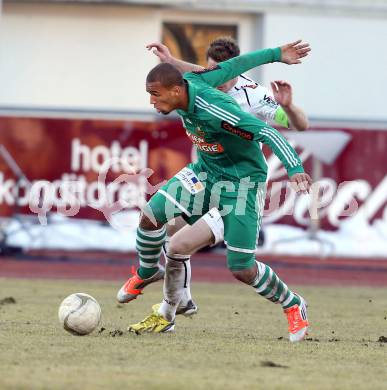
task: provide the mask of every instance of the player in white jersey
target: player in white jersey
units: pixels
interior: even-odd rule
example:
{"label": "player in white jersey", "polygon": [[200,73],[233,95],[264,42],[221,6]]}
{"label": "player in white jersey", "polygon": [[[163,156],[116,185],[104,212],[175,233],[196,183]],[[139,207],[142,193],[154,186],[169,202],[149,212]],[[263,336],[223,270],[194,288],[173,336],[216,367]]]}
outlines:
{"label": "player in white jersey", "polygon": [[[279,103],[274,98],[271,92],[265,87],[259,84],[250,78],[243,74],[238,77],[235,85],[230,89],[224,92],[233,97],[244,111],[249,112],[266,122],[274,122],[285,127],[289,127],[288,118],[286,113]],[[303,126],[301,126],[296,130],[303,130],[307,127],[307,123]]]}
{"label": "player in white jersey", "polygon": [[[308,121],[302,110],[293,103],[292,96],[292,89],[289,83],[282,81],[277,81],[270,83],[274,93],[243,74],[238,77],[227,82],[217,88],[233,97],[243,110],[251,113],[266,122],[274,122],[283,127],[290,127],[300,131],[308,129]],[[179,255],[184,257],[187,268],[187,280],[184,297],[180,304],[176,314],[191,315],[197,313],[197,307],[192,299],[190,290],[191,267],[189,257],[203,247],[210,245],[213,246],[223,241],[223,220],[218,210],[214,208],[191,226],[185,223],[184,219],[180,217],[167,225],[168,238],[164,247],[164,252],[174,256]],[[227,60],[240,54],[240,50],[236,42],[231,38],[226,37],[217,39],[211,43],[207,51],[208,68],[216,66],[218,62]],[[183,73],[203,69],[202,67],[179,60],[173,57],[165,45],[158,43],[151,43],[147,47],[164,62],[170,63],[176,67]],[[120,302],[127,302],[134,299],[125,289],[125,284],[118,293],[117,297]],[[142,280],[137,289],[139,290],[155,280]],[[169,288],[165,284],[163,288]],[[157,279],[160,279],[160,272]]]}

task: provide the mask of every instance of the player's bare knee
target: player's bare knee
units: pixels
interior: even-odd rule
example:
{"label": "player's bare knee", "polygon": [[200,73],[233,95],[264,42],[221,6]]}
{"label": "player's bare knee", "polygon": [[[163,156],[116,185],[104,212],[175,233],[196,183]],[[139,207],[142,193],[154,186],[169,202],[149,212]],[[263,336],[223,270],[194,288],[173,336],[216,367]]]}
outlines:
{"label": "player's bare knee", "polygon": [[139,225],[140,229],[147,230],[157,230],[159,229],[164,225],[155,220],[153,221],[143,213],[141,213],[140,218]]}
{"label": "player's bare knee", "polygon": [[240,281],[247,284],[251,284],[255,280],[257,272],[257,268],[254,253],[249,253],[239,252],[232,250],[227,250],[227,263],[228,267],[232,273],[235,278]]}
{"label": "player's bare knee", "polygon": [[231,271],[234,277],[238,280],[242,282],[250,285],[255,280],[256,276],[256,268],[255,270],[253,266],[252,268],[241,270],[237,270]]}
{"label": "player's bare knee", "polygon": [[172,236],[169,242],[168,249],[168,253],[172,255],[190,255],[191,253],[191,244],[188,239],[187,239],[183,237],[179,237],[177,235],[173,236]]}

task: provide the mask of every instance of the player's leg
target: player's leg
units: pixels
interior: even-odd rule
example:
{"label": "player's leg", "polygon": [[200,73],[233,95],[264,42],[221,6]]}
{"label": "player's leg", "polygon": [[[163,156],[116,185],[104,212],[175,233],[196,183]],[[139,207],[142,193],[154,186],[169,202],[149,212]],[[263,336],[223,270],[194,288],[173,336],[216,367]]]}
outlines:
{"label": "player's leg", "polygon": [[[162,332],[166,329],[171,329],[171,324],[174,324],[174,320],[177,308],[183,296],[188,276],[188,270],[186,264],[186,255],[178,253],[175,245],[175,250],[169,254],[167,251],[168,259],[166,263],[166,269],[164,281],[164,300],[159,308],[157,304],[152,307],[153,311],[149,316],[139,323],[131,325],[128,329],[135,332]],[[207,212],[210,198],[210,189],[206,186],[205,190],[191,201],[188,207],[184,210],[184,214],[188,219],[188,223],[193,223],[198,220],[202,214]],[[193,171],[187,173],[186,178],[190,180],[192,177]],[[194,182],[196,190],[198,180],[196,176]],[[195,209],[195,215],[192,214]]]}
{"label": "player's leg", "polygon": [[155,305],[151,308],[153,312],[142,321],[138,323],[129,326],[127,330],[138,333],[148,332],[161,333],[170,331],[174,329],[174,322],[176,311],[183,296],[186,287],[187,273],[186,261],[185,256],[176,254],[173,256],[168,256],[165,267],[164,286],[164,298],[161,305]]}
{"label": "player's leg", "polygon": [[[192,225],[186,225],[175,233],[170,239],[166,255],[167,261],[179,261],[184,260],[185,273],[186,277],[184,281],[184,292],[178,308],[168,300],[164,299],[158,312],[166,318],[173,318],[177,314],[191,315],[197,313],[197,308],[191,297],[190,288],[191,272],[190,255],[202,248],[208,245],[213,245],[223,240],[223,221],[217,209],[212,209]],[[172,296],[179,281],[173,276],[164,279],[164,296]],[[179,272],[175,268],[174,272]],[[176,263],[173,267],[176,268]]]}
{"label": "player's leg", "polygon": [[166,243],[168,242],[170,238],[180,230],[186,226],[187,226],[187,223],[182,216],[179,216],[167,222],[166,226],[167,232],[167,236]]}
{"label": "player's leg", "polygon": [[263,207],[264,192],[262,186],[258,186],[257,207],[251,207],[254,198],[251,198],[253,191],[248,196],[246,204],[246,212],[242,215],[237,215],[234,213],[224,216],[225,234],[225,240],[227,244],[227,262],[228,266],[235,278],[253,287],[259,295],[275,303],[280,303],[287,317],[289,325],[289,338],[292,342],[302,340],[305,336],[309,325],[306,316],[306,305],[304,299],[291,291],[288,287],[268,265],[255,260],[255,245],[257,233],[260,225],[260,211]]}
{"label": "player's leg", "polygon": [[223,240],[223,229],[224,231],[223,222],[220,213],[216,208],[213,208],[192,225],[187,224],[179,230],[170,238],[168,251],[172,254],[178,254],[191,255],[206,246],[216,244]]}
{"label": "player's leg", "polygon": [[[187,278],[186,287],[178,308],[176,314],[181,314],[186,316],[190,316],[196,314],[198,310],[196,305],[192,299],[190,287],[191,277],[191,265],[190,256],[188,255],[186,256]],[[178,217],[167,223],[167,236],[163,248],[163,252],[166,263],[168,260],[167,254],[171,237],[184,227],[189,226],[185,220],[181,217]]]}
{"label": "player's leg", "polygon": [[[211,241],[212,234],[206,223],[205,235],[198,229],[196,223],[200,219],[200,215],[188,215],[185,212],[185,218],[189,224],[193,224],[194,239],[189,246],[180,244],[180,239],[186,245],[186,234],[192,230],[188,225],[171,237],[166,254],[167,261],[166,264],[166,275],[164,281],[164,298],[160,306],[157,310],[158,314],[172,322],[177,314],[177,310],[180,306],[180,312],[186,312],[190,311],[193,315],[197,310],[196,306],[192,301],[190,294],[190,286],[191,272],[190,261],[191,249],[195,250],[196,248],[204,246]],[[201,211],[205,212],[208,206],[209,192],[206,187],[206,191],[200,196]],[[185,305],[182,301],[185,297],[189,300]]]}
{"label": "player's leg", "polygon": [[[166,227],[160,222],[154,224],[150,218],[142,212],[136,236],[136,248],[139,260],[139,267],[120,289],[117,294],[117,300],[121,303],[126,303],[138,297],[142,292],[143,288],[152,283],[164,278],[165,270],[159,263],[159,259],[166,236]],[[156,198],[158,198],[156,193]]]}
{"label": "player's leg", "polygon": [[165,273],[164,268],[159,264],[159,260],[163,245],[165,241],[166,233],[165,223],[170,220],[180,215],[184,212],[191,214],[184,206],[189,206],[191,196],[187,191],[183,191],[179,182],[176,178],[173,178],[154,195],[148,203],[142,213],[139,226],[137,230],[136,245],[139,261],[139,267],[133,276],[122,286],[117,295],[118,301],[122,303],[128,302],[138,297],[145,286],[163,278]]}

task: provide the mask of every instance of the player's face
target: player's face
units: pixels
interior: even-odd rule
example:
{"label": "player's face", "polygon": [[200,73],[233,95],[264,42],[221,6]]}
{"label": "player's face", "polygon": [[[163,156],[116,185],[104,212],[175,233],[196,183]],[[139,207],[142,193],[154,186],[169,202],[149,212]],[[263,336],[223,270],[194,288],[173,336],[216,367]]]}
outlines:
{"label": "player's face", "polygon": [[146,90],[150,95],[150,102],[158,112],[167,115],[172,111],[179,107],[179,94],[178,87],[167,88],[161,85],[161,83],[157,81],[158,82],[151,82],[146,84]]}
{"label": "player's face", "polygon": [[[217,89],[225,93],[226,93],[236,84],[237,80],[237,78],[235,78],[217,87]],[[210,57],[208,57],[207,64],[208,68],[216,66],[219,63],[215,61]]]}

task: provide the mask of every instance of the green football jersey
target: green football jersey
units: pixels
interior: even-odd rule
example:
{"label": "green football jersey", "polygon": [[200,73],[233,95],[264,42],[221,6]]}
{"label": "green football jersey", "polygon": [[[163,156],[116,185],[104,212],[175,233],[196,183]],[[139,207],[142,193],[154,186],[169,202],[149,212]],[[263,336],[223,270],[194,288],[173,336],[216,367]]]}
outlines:
{"label": "green football jersey", "polygon": [[214,88],[250,69],[263,64],[280,60],[280,48],[262,50],[239,56],[218,64],[216,67],[197,72],[185,73],[183,77],[188,85],[189,103],[187,111],[177,110],[182,119],[187,135],[196,146],[198,153],[198,161],[195,165],[195,171],[199,172],[203,171],[208,173],[208,180],[214,181],[225,180],[237,182],[248,176],[251,180],[265,182],[267,174],[267,165],[259,143],[267,144],[279,158],[285,167],[289,176],[304,172],[301,162],[295,151],[279,132],[251,114],[241,110],[239,106],[232,97]]}

